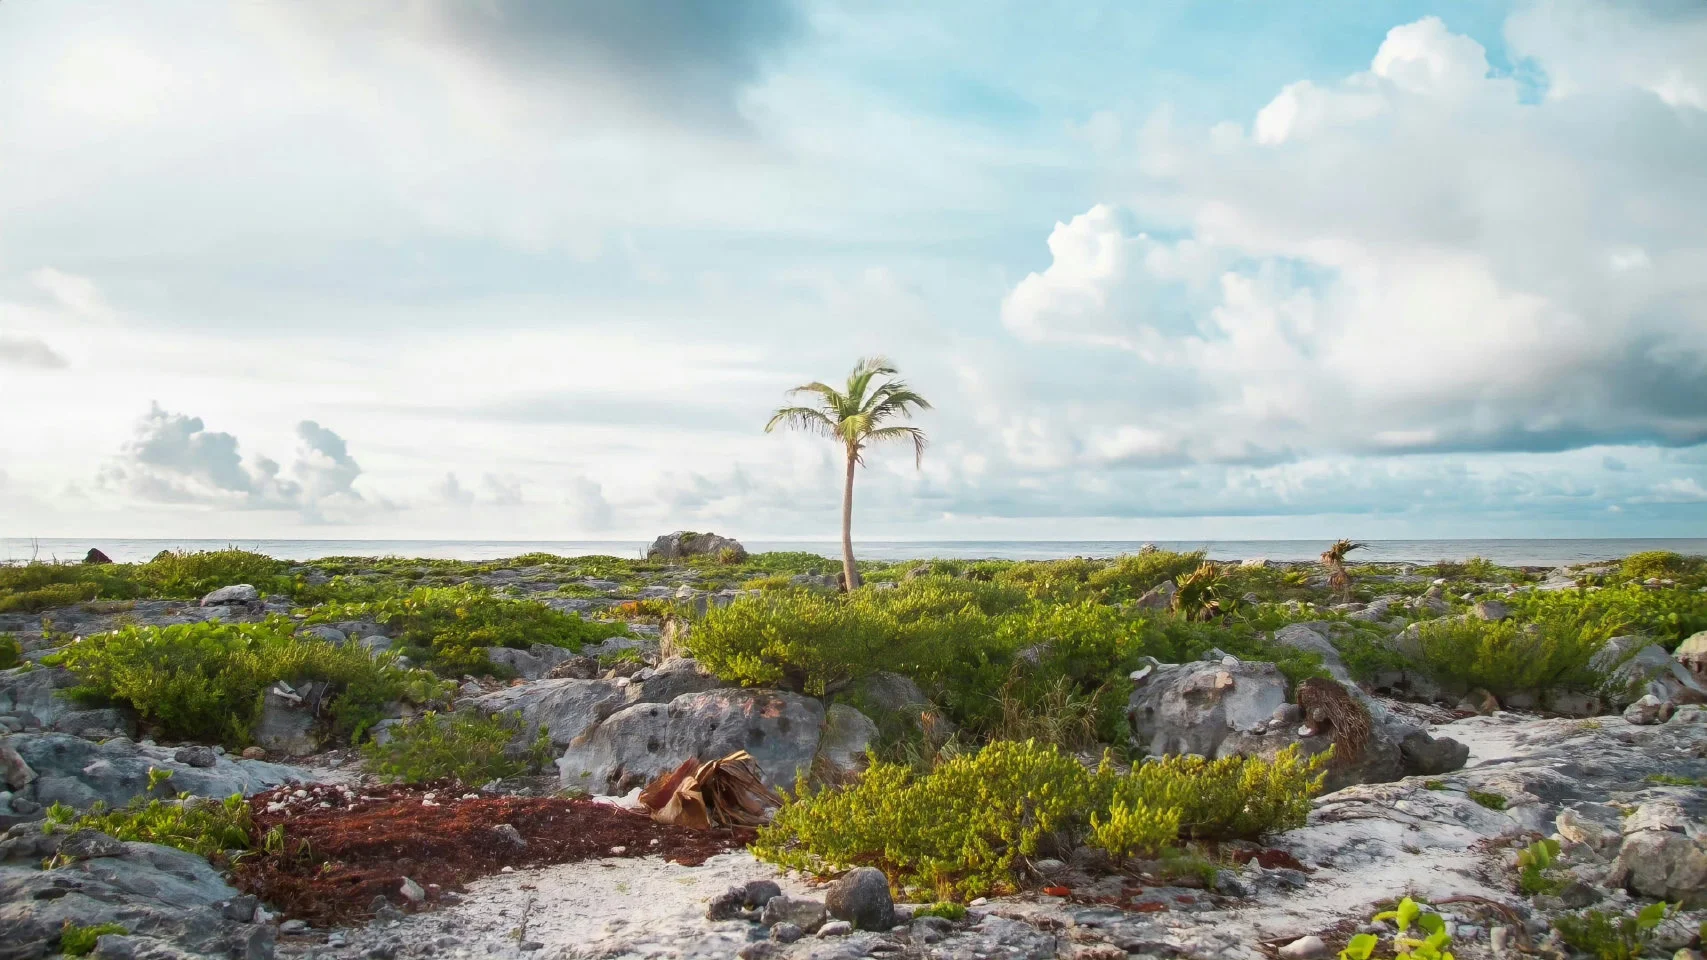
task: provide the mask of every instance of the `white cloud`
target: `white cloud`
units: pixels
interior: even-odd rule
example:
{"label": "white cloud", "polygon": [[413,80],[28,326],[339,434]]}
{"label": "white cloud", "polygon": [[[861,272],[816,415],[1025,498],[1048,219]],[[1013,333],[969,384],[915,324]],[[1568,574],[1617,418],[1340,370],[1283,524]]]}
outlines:
{"label": "white cloud", "polygon": [[474,492],[463,487],[454,472],[447,472],[441,480],[433,485],[431,489],[431,494],[444,504],[465,508],[473,505],[475,498]]}
{"label": "white cloud", "polygon": [[569,477],[565,494],[565,502],[570,510],[570,517],[576,532],[597,533],[610,530],[614,522],[614,510],[604,495],[601,485],[583,476]]}
{"label": "white cloud", "polygon": [[0,334],[0,366],[8,366],[44,370],[63,369],[69,365],[67,359],[41,340],[33,337],[16,337]]}

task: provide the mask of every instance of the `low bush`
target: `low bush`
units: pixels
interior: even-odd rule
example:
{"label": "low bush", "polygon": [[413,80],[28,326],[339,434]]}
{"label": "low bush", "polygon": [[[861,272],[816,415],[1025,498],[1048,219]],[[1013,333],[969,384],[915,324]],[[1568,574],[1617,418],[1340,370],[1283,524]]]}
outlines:
{"label": "low bush", "polygon": [[1644,634],[1670,650],[1695,633],[1707,629],[1707,593],[1681,588],[1651,589],[1631,584],[1594,590],[1568,590],[1517,594],[1510,602],[1514,619],[1538,622],[1574,623],[1594,637],[1609,637],[1632,634]]}
{"label": "low bush", "polygon": [[145,564],[36,563],[0,565],[0,612],[31,612],[98,599],[133,599],[147,597],[170,599],[196,599],[219,587],[241,583],[252,584],[264,593],[287,593],[293,588],[285,562],[247,551],[231,549],[217,551],[191,552],[164,551]]}
{"label": "low bush", "polygon": [[1672,910],[1664,901],[1650,904],[1633,915],[1617,914],[1595,909],[1559,917],[1555,925],[1566,944],[1599,960],[1637,960],[1646,953],[1657,929]]}
{"label": "low bush", "polygon": [[488,716],[464,710],[447,716],[430,711],[408,722],[390,727],[385,742],[371,742],[363,747],[372,770],[385,780],[419,783],[450,778],[472,787],[494,780],[526,774],[545,767],[554,754],[548,732],[543,729],[525,753],[507,750],[521,732],[520,717]]}
{"label": "low bush", "polygon": [[127,841],[160,844],[191,852],[203,857],[213,857],[227,851],[245,850],[251,846],[252,824],[250,806],[240,794],[235,794],[222,800],[184,796],[171,800],[137,798],[123,808],[110,810],[98,802],[82,815],[62,804],[50,805],[42,828],[48,832],[90,829]]}
{"label": "low bush", "polygon": [[12,634],[0,634],[0,670],[11,669],[20,665],[22,661],[22,648],[20,643]]}
{"label": "low bush", "polygon": [[441,675],[451,677],[471,674],[492,675],[497,669],[485,656],[486,647],[526,649],[538,643],[574,650],[628,632],[624,625],[582,619],[578,614],[560,612],[536,601],[505,598],[472,586],[416,588],[405,595],[371,602],[327,604],[312,611],[308,619],[311,624],[365,619],[386,625],[403,655]]}
{"label": "low bush", "polygon": [[84,957],[93,951],[100,937],[106,935],[126,935],[129,929],[117,923],[107,923],[84,926],[66,920],[62,926],[59,939],[60,951],[64,956]]}
{"label": "low bush", "polygon": [[758,856],[786,867],[822,874],[866,864],[881,868],[903,892],[957,900],[1013,890],[1016,858],[1037,855],[1041,839],[1058,831],[1107,845],[1113,855],[1154,854],[1183,837],[1214,839],[1252,838],[1303,824],[1312,797],[1321,787],[1325,756],[1303,761],[1293,747],[1271,762],[1248,758],[1168,757],[1121,772],[1107,756],[1095,772],[1053,745],[998,740],[979,751],[950,757],[926,773],[878,760],[851,786],[814,792],[802,781],[752,847]]}
{"label": "low bush", "polygon": [[276,682],[324,681],[331,685],[330,714],[333,734],[355,738],[379,716],[384,703],[395,700],[429,701],[441,692],[431,674],[397,667],[395,653],[373,655],[358,645],[337,646],[321,639],[293,637],[294,623],[278,616],[260,623],[228,624],[217,621],[159,627],[132,626],[78,640],[48,658],[48,662],[69,668],[81,682],[71,693],[82,699],[128,705],[169,739],[221,742],[234,748],[249,743],[263,707],[266,688]]}
{"label": "low bush", "polygon": [[13,612],[32,613],[51,608],[67,606],[94,599],[100,591],[100,585],[93,583],[60,583],[29,590],[10,593],[0,597],[0,613]]}
{"label": "low bush", "polygon": [[1681,579],[1707,573],[1707,557],[1683,555],[1672,551],[1644,551],[1625,557],[1619,565],[1619,572],[1624,579],[1642,581],[1650,578],[1669,579]]}
{"label": "low bush", "polygon": [[1554,691],[1595,689],[1601,679],[1589,662],[1611,635],[1605,624],[1561,608],[1547,611],[1542,619],[1524,624],[1515,618],[1499,621],[1447,618],[1422,623],[1419,628],[1420,667],[1444,687],[1460,692],[1474,688],[1483,688],[1501,697],[1520,691],[1545,694]]}
{"label": "low bush", "polygon": [[244,583],[253,585],[264,594],[289,592],[292,583],[285,573],[288,563],[253,552],[234,549],[217,551],[193,552],[162,551],[147,563],[136,567],[136,577],[144,586],[144,595],[171,598],[197,598],[223,586]]}

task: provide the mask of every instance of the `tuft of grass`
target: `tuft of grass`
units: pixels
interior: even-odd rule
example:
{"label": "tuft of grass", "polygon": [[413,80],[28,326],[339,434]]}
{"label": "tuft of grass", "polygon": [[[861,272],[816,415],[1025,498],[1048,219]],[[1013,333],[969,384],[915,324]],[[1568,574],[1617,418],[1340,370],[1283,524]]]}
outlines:
{"label": "tuft of grass", "polygon": [[6,670],[19,666],[22,661],[22,647],[16,637],[10,634],[0,634],[0,670]]}
{"label": "tuft of grass", "polygon": [[1662,901],[1648,905],[1634,915],[1615,914],[1596,909],[1559,917],[1554,923],[1566,944],[1599,960],[1638,960],[1646,951],[1659,925],[1675,909]]}
{"label": "tuft of grass", "polygon": [[207,857],[248,849],[251,844],[252,821],[248,804],[239,793],[221,800],[183,796],[170,800],[137,798],[124,807],[111,811],[98,802],[82,815],[62,804],[53,804],[48,810],[42,829],[47,832],[94,830],[124,841],[161,844]]}
{"label": "tuft of grass", "polygon": [[1691,787],[1707,785],[1700,779],[1666,773],[1649,774],[1645,779],[1646,782],[1661,785],[1682,786]]}
{"label": "tuft of grass", "polygon": [[99,938],[104,935],[124,935],[128,933],[128,929],[118,923],[108,923],[86,926],[78,925],[67,919],[61,929],[59,941],[61,954],[68,956],[85,956],[92,952]]}
{"label": "tuft of grass", "polygon": [[1490,810],[1501,811],[1506,809],[1508,802],[1507,798],[1497,793],[1468,789],[1467,793],[1468,797],[1478,804]]}

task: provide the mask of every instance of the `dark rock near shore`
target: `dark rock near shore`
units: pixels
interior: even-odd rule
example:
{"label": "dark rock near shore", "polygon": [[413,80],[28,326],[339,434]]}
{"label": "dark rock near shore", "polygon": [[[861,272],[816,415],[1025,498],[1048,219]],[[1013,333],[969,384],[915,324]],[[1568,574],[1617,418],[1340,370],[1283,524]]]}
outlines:
{"label": "dark rock near shore", "polygon": [[82,562],[87,565],[109,564],[113,562],[106,554],[97,548],[90,548]]}

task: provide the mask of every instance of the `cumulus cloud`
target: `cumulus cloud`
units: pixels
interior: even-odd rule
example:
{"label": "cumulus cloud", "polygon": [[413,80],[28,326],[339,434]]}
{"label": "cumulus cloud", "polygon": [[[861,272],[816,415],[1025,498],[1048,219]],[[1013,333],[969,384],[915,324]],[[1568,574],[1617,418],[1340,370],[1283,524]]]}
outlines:
{"label": "cumulus cloud", "polygon": [[30,369],[47,370],[62,369],[68,366],[67,359],[41,340],[36,338],[11,336],[0,334],[0,365]]}
{"label": "cumulus cloud", "polygon": [[[1294,83],[1258,112],[1250,129],[1178,130],[1171,121],[1148,129],[1139,179],[1121,208],[1104,203],[1055,227],[1048,240],[1051,263],[1014,286],[1003,303],[1003,325],[1027,341],[1129,354],[1131,384],[1114,410],[1083,389],[1067,398],[1099,415],[1071,417],[1063,408],[1027,433],[1079,438],[1079,459],[1180,455],[1202,463],[1352,454],[1559,451],[1620,442],[1686,446],[1707,441],[1707,247],[1698,226],[1707,216],[1707,185],[1699,177],[1699,157],[1707,154],[1707,115],[1641,77],[1679,75],[1687,87],[1699,66],[1653,22],[1620,21],[1653,60],[1644,72],[1604,71],[1531,102],[1511,78],[1492,74],[1481,45],[1432,17],[1392,29],[1365,70],[1329,87]],[[1545,72],[1569,45],[1551,34],[1526,46]],[[1195,400],[1177,402],[1181,382]],[[1540,29],[1519,20],[1514,34]]]}
{"label": "cumulus cloud", "polygon": [[447,505],[462,507],[472,506],[475,500],[475,492],[464,487],[454,472],[447,472],[442,479],[433,485],[430,492],[435,499]]}
{"label": "cumulus cloud", "polygon": [[600,484],[582,475],[575,475],[568,480],[564,503],[569,507],[571,519],[579,532],[600,532],[611,529],[614,519],[613,507],[605,497]]}
{"label": "cumulus cloud", "polygon": [[483,478],[482,483],[489,499],[494,505],[506,507],[519,506],[524,502],[521,478],[511,475],[499,476],[488,472]]}
{"label": "cumulus cloud", "polygon": [[340,436],[312,421],[302,421],[297,428],[299,447],[291,478],[283,475],[280,463],[264,455],[244,456],[235,434],[208,429],[202,418],[168,411],[156,403],[138,423],[133,439],[96,476],[99,488],[151,502],[188,504],[235,509],[294,510],[310,520],[322,520],[324,509],[358,503],[364,498],[351,486],[362,472]]}

